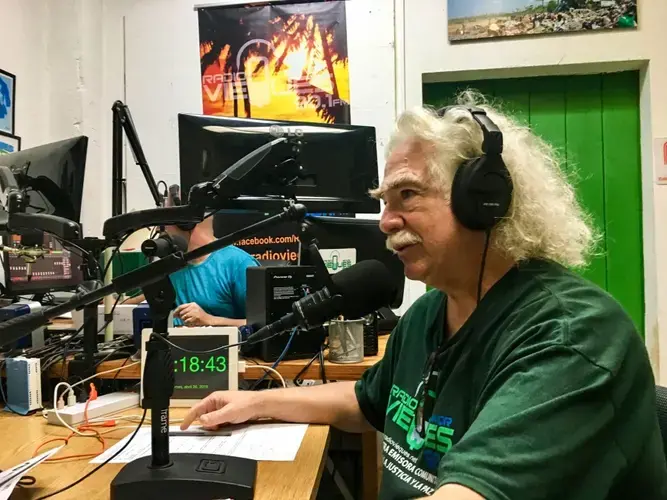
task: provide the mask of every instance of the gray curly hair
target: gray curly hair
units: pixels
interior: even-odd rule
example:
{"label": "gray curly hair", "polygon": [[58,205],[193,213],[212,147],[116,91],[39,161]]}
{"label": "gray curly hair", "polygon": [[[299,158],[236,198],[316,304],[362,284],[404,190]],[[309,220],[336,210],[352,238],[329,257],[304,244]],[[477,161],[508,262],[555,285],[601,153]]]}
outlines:
{"label": "gray curly hair", "polygon": [[598,238],[587,215],[577,201],[574,189],[561,169],[560,160],[553,148],[526,127],[488,105],[480,94],[467,91],[458,96],[457,103],[462,109],[454,108],[441,118],[433,108],[421,107],[403,113],[398,119],[387,149],[387,157],[397,145],[407,139],[413,139],[427,145],[427,165],[433,178],[442,188],[444,196],[448,199],[455,171],[464,161],[482,154],[483,135],[481,129],[464,106],[482,107],[503,133],[504,147],[502,155],[512,178],[514,188],[511,205],[507,216],[495,227],[491,240],[491,247],[516,261],[532,258],[548,259],[570,267],[585,267]]}

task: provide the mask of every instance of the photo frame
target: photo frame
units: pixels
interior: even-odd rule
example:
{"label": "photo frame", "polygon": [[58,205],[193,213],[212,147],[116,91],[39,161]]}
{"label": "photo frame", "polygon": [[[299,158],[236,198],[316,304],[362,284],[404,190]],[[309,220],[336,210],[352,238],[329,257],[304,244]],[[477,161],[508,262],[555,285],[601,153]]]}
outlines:
{"label": "photo frame", "polygon": [[16,93],[16,76],[4,70],[0,69],[0,132],[12,135],[15,133]]}
{"label": "photo frame", "polygon": [[10,134],[0,132],[0,155],[9,154],[20,151],[21,149],[21,137]]}
{"label": "photo frame", "polygon": [[558,34],[588,31],[636,29],[638,25],[637,0],[513,0],[509,1],[491,0],[447,0],[448,8],[448,39],[452,42],[490,38]]}

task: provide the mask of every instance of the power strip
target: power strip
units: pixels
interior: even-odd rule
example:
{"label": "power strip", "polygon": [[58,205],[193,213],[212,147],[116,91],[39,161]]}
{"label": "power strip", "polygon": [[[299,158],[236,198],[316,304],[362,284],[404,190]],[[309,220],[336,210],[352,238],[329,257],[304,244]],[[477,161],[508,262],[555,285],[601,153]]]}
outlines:
{"label": "power strip", "polygon": [[[88,418],[93,419],[120,412],[126,409],[139,406],[139,394],[117,392],[98,397],[96,400],[90,402],[88,406]],[[78,403],[58,411],[58,413],[64,422],[71,426],[78,425],[84,421],[84,415],[85,403]],[[48,423],[62,426],[62,424],[56,415],[54,410],[48,410],[47,415]]]}

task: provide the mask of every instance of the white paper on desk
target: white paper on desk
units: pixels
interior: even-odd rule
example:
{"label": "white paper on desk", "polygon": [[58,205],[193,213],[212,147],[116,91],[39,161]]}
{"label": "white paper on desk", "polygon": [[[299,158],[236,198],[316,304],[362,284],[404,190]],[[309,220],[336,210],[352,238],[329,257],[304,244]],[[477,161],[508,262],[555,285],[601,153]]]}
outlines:
{"label": "white paper on desk", "polygon": [[38,456],[0,473],[0,500],[7,500],[20,480],[24,475],[42,462],[61,450],[63,446],[50,450]]}
{"label": "white paper on desk", "polygon": [[[246,425],[230,427],[232,436],[170,436],[169,441],[170,453],[196,453],[231,456],[262,461],[294,461],[308,426],[307,424],[256,423]],[[108,463],[127,463],[144,456],[151,456],[151,428],[142,428],[126,449]],[[90,463],[102,463],[124,446],[130,436],[128,436],[94,459]],[[175,431],[179,427],[169,427]]]}

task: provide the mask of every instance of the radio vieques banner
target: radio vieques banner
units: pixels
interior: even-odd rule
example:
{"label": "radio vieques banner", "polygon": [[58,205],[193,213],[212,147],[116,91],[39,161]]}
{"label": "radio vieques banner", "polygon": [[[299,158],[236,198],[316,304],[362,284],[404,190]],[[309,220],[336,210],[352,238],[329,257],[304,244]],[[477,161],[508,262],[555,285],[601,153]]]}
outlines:
{"label": "radio vieques banner", "polygon": [[242,117],[346,124],[350,124],[350,102],[345,0],[274,5],[246,6],[224,6],[199,9],[199,31],[203,114]]}

